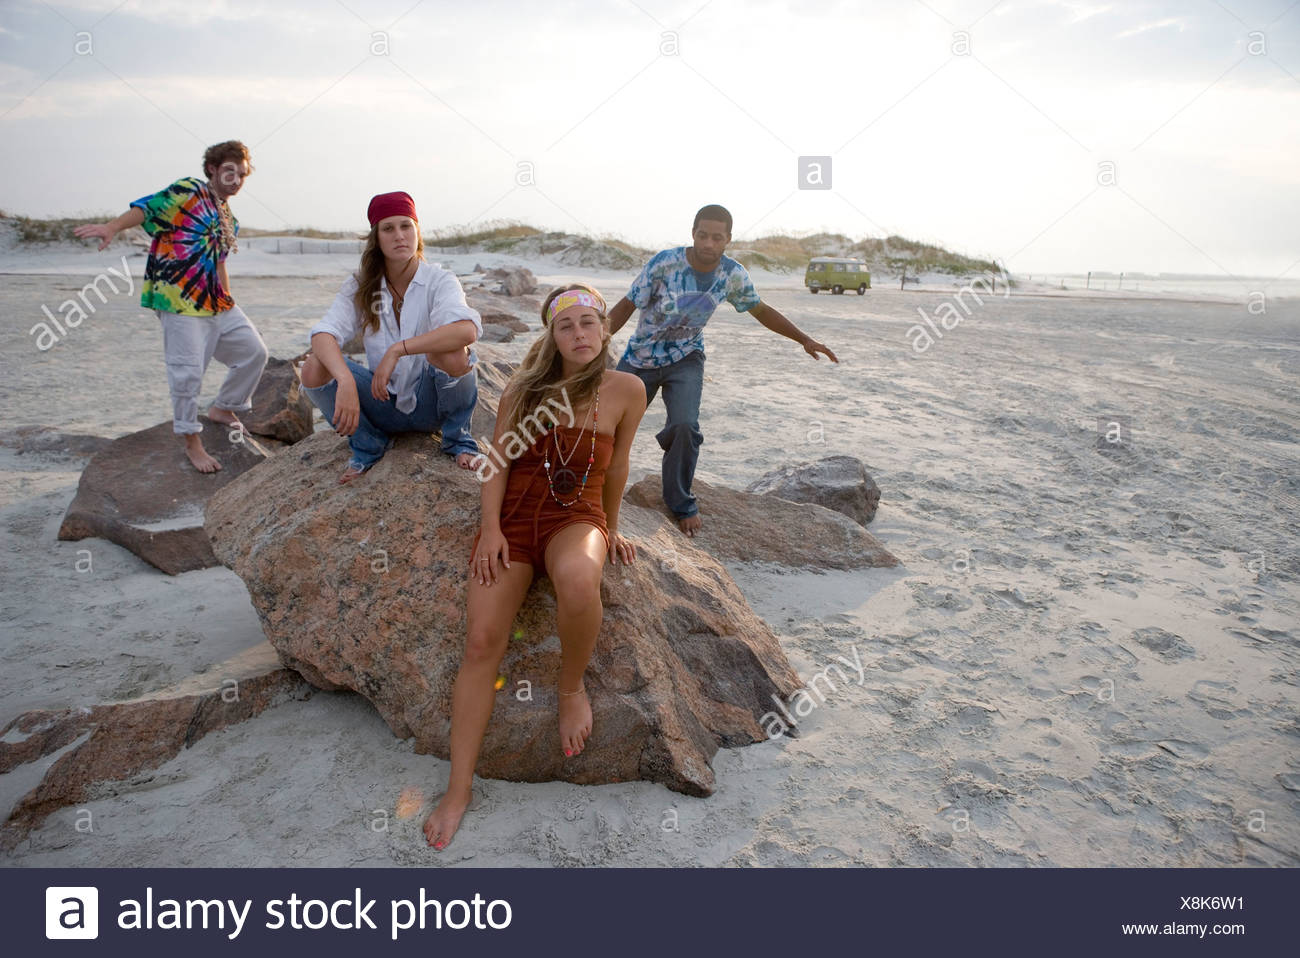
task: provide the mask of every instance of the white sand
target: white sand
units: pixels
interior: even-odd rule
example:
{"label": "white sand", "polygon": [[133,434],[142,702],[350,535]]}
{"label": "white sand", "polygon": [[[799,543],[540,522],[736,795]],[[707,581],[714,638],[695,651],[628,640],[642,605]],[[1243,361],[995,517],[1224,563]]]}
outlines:
{"label": "white sand", "polygon": [[[76,832],[72,808],[54,814],[11,859],[21,865],[553,865],[794,865],[1300,865],[1299,472],[1300,301],[1270,301],[1266,317],[1240,307],[1121,297],[1025,296],[987,301],[919,358],[906,335],[921,305],[931,314],[950,295],[875,289],[866,296],[816,297],[759,274],[768,300],[840,354],[841,365],[819,362],[725,306],[710,324],[700,478],[740,487],[778,464],[843,453],[862,457],[884,493],[872,530],[905,563],[901,569],[818,575],[771,567],[731,570],[805,679],[854,649],[867,667],[862,686],[847,682],[802,723],[800,737],[717,753],[718,793],[692,800],[646,782],[596,787],[487,781],[453,846],[439,855],[423,845],[420,813],[399,820],[393,812],[404,788],[435,798],[448,766],[395,739],[367,703],[352,695],[321,693],[207,737],[155,772],[109,787],[90,804],[94,833]],[[164,687],[260,641],[260,627],[239,579],[224,569],[167,577],[103,540],[61,544],[53,539],[81,462],[0,452],[3,618],[0,723],[29,708],[86,705]],[[47,353],[36,352],[27,327],[82,283],[49,275],[0,278],[0,391],[9,421],[113,436],[169,417],[157,322],[126,296],[113,300]],[[236,269],[238,298],[277,356],[297,352],[353,258],[296,277],[258,278]],[[633,481],[659,466],[653,437],[665,420],[657,400],[633,452]],[[1126,418],[1134,432],[1128,450],[1097,451],[1098,416]],[[0,778],[0,807],[9,808],[53,759]],[[547,281],[584,276],[540,261],[530,266]],[[613,297],[632,277],[588,275]],[[75,571],[79,548],[93,551],[93,572]],[[214,363],[203,393],[210,400],[223,373]]]}

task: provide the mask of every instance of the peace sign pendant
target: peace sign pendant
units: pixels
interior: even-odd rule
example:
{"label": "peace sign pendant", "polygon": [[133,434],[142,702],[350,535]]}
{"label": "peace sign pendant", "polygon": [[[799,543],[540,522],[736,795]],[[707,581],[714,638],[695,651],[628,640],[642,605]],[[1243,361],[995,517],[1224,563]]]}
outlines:
{"label": "peace sign pendant", "polygon": [[566,468],[560,468],[552,475],[552,487],[555,493],[562,496],[566,496],[572,493],[577,485],[577,476],[573,470]]}

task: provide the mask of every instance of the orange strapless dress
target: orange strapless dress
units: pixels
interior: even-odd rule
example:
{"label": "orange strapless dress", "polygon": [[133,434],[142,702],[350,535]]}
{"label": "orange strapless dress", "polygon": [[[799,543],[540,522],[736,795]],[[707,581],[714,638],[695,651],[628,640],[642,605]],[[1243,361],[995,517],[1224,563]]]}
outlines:
{"label": "orange strapless dress", "polygon": [[[511,464],[501,510],[500,527],[509,545],[510,560],[530,563],[539,575],[543,572],[546,546],[560,530],[577,522],[596,526],[604,537],[608,549],[609,537],[602,501],[604,478],[612,454],[614,435],[596,432],[593,453],[591,430],[559,426],[539,439]],[[548,457],[556,495],[566,503],[581,497],[566,508],[552,496],[545,465]],[[560,463],[556,451],[557,438],[562,454],[570,460],[567,467]],[[590,454],[595,456],[584,487],[582,481]],[[470,555],[473,560],[480,539],[477,535]]]}

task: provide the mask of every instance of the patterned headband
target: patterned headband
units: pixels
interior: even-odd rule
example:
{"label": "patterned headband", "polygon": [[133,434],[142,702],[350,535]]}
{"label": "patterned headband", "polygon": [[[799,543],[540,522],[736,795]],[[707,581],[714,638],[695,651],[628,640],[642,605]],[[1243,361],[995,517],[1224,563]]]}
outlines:
{"label": "patterned headband", "polygon": [[577,290],[563,292],[552,300],[547,312],[547,323],[552,322],[558,313],[570,307],[579,305],[593,308],[599,313],[604,312],[605,304],[599,297],[589,292]]}

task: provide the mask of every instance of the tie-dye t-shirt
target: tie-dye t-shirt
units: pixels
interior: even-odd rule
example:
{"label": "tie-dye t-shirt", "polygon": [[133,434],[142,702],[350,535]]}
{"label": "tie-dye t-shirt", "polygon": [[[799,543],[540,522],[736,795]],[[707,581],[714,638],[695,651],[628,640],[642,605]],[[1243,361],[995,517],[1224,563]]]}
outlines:
{"label": "tie-dye t-shirt", "polygon": [[738,312],[750,311],[761,301],[743,265],[724,254],[712,275],[699,273],[690,266],[686,256],[687,247],[679,247],[658,252],[646,265],[625,297],[641,310],[639,321],[622,358],[630,365],[639,368],[662,367],[678,361],[693,351],[704,352],[703,328],[722,301],[730,302]]}
{"label": "tie-dye t-shirt", "polygon": [[[218,265],[229,252],[223,242],[219,202],[207,183],[195,176],[179,180],[157,193],[141,198],[129,204],[144,212],[143,228],[152,238],[142,289],[141,305],[147,308],[194,316],[210,316],[234,307],[234,300],[218,280]],[[237,234],[238,224],[231,213],[232,228]]]}

